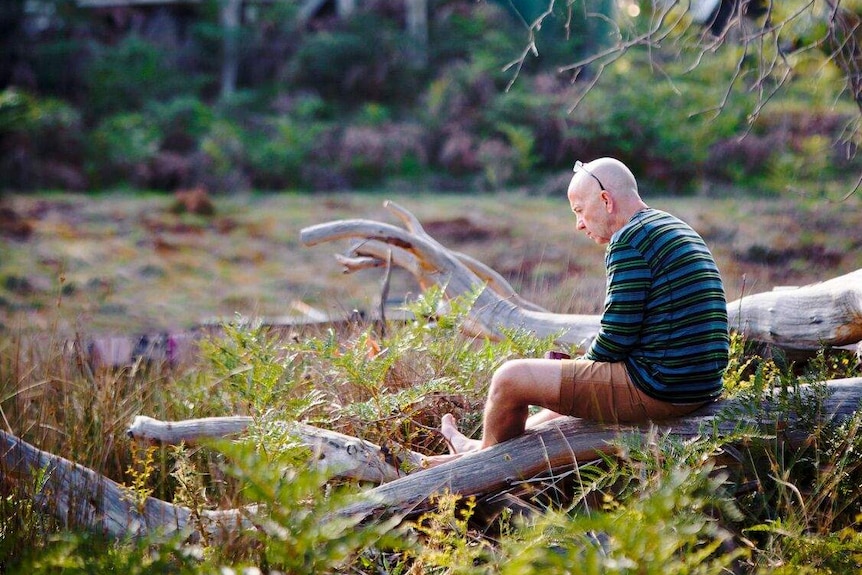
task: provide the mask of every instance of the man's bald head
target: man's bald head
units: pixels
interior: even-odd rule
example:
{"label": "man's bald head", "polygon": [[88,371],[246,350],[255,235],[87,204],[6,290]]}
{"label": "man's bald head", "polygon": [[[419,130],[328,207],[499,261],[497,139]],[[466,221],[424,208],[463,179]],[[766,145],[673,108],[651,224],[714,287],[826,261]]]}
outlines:
{"label": "man's bald head", "polygon": [[638,188],[636,180],[634,176],[627,166],[617,159],[607,157],[594,160],[584,165],[587,170],[599,178],[605,187],[618,193],[632,194],[638,197]]}
{"label": "man's bald head", "polygon": [[612,235],[626,224],[637,211],[647,207],[640,197],[635,176],[623,163],[613,158],[600,158],[585,164],[576,164],[574,174],[568,188],[567,194],[572,210],[578,218],[577,228],[585,233],[597,243],[607,243]]}

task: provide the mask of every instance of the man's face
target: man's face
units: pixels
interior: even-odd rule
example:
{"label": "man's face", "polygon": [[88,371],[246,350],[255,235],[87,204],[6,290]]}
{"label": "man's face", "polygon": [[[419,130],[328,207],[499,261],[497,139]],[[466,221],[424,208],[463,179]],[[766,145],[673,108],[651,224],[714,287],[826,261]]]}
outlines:
{"label": "man's face", "polygon": [[600,245],[607,244],[614,232],[611,228],[611,206],[609,193],[605,190],[601,190],[599,185],[585,172],[580,172],[574,176],[569,186],[567,195],[572,211],[576,217],[576,229],[584,233],[591,239]]}

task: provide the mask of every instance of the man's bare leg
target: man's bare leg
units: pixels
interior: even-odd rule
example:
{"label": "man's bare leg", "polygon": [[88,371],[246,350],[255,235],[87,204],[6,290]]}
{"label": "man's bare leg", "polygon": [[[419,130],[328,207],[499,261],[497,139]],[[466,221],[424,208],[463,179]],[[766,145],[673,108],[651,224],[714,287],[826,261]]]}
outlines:
{"label": "man's bare leg", "polygon": [[[559,417],[558,413],[553,410],[558,408],[560,394],[561,376],[560,364],[557,360],[537,359],[510,360],[499,368],[493,376],[484,412],[482,449],[486,448],[521,435],[528,426],[534,426]],[[529,405],[537,405],[546,409],[528,418]]]}
{"label": "man's bare leg", "polygon": [[525,425],[525,429],[530,429],[552,420],[563,417],[563,415],[549,409],[543,409],[538,412],[528,417]]}
{"label": "man's bare leg", "polygon": [[[458,459],[467,454],[476,452],[521,434],[529,422],[531,427],[561,416],[552,409],[557,408],[560,385],[560,369],[557,360],[512,360],[495,373],[485,408],[484,419],[484,435],[481,441],[468,438],[457,429],[457,423],[451,414],[446,414],[441,420],[441,432],[449,443],[450,454],[426,457],[423,466],[427,468]],[[546,406],[543,410],[528,418],[528,405]]]}

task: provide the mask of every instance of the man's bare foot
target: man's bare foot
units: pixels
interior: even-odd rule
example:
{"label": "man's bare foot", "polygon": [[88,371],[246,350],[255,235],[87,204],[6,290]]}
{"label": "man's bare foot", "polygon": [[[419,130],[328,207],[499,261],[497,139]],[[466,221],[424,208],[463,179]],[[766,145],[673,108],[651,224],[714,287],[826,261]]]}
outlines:
{"label": "man's bare foot", "polygon": [[448,454],[428,456],[423,459],[421,465],[421,469],[426,469],[430,468],[459,459],[465,455],[464,453],[452,453]]}
{"label": "man's bare foot", "polygon": [[447,442],[452,455],[470,452],[477,451],[481,448],[481,441],[469,438],[460,432],[457,427],[457,422],[452,414],[447,413],[442,417],[440,430]]}

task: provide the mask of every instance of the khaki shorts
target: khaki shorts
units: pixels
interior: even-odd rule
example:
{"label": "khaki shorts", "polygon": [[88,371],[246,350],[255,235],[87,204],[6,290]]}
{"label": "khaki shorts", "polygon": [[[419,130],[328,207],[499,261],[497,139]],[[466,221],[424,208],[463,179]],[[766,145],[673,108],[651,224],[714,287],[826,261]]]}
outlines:
{"label": "khaki shorts", "polygon": [[561,360],[560,413],[604,423],[631,423],[662,420],[684,416],[704,405],[704,403],[688,404],[678,404],[655,399],[645,394],[631,381],[624,363],[609,363],[580,359],[575,360]]}

